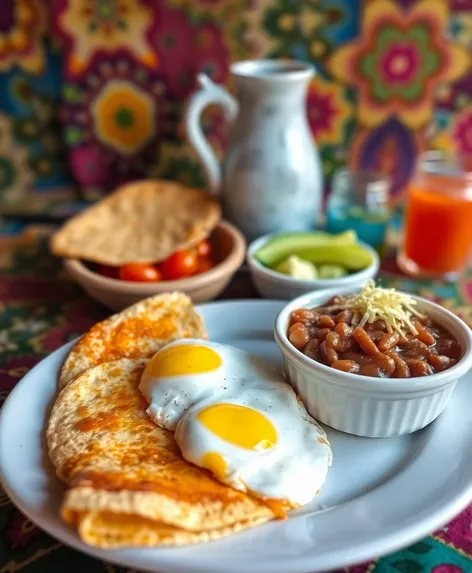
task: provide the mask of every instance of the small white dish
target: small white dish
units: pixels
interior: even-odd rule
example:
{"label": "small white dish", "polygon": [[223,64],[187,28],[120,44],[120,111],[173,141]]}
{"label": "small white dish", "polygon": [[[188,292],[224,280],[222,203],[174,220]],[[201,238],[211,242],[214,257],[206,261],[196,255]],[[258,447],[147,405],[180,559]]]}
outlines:
{"label": "small white dish", "polygon": [[252,280],[257,290],[262,297],[275,299],[290,300],[294,298],[313,291],[338,288],[360,287],[368,280],[373,278],[378,274],[380,262],[378,254],[372,247],[360,241],[357,243],[368,250],[372,257],[372,263],[363,270],[335,279],[326,279],[306,280],[296,279],[282,273],[276,272],[261,264],[253,255],[275,235],[269,234],[254,241],[249,245],[246,257]]}
{"label": "small white dish", "polygon": [[472,333],[470,328],[458,317],[444,308],[420,297],[409,295],[418,302],[418,310],[423,310],[434,320],[448,329],[460,344],[464,354],[458,363],[445,371],[423,377],[402,378],[376,378],[343,372],[313,360],[295,348],[288,339],[287,330],[291,312],[300,308],[312,308],[321,305],[335,295],[342,295],[357,289],[352,288],[310,293],[291,301],[276,318],[275,339],[284,357],[287,377],[311,414],[320,421],[336,429],[354,435],[370,437],[389,437],[412,433],[427,426],[442,413],[457,383],[472,368]]}
{"label": "small white dish", "polygon": [[[0,414],[0,478],[6,492],[23,513],[42,529],[69,546],[100,559],[137,570],[166,573],[316,573],[360,563],[409,545],[444,525],[464,509],[472,500],[472,377],[467,377],[458,384],[448,408],[438,420],[423,430],[411,435],[383,440],[355,437],[325,427],[335,456],[326,482],[315,501],[290,514],[286,521],[275,521],[212,543],[174,548],[104,550],[85,545],[74,531],[60,519],[59,508],[65,490],[47,456],[44,430],[56,392],[56,378],[72,342],[43,360],[20,381],[7,399]],[[285,303],[258,300],[218,302],[199,307],[211,340],[232,345],[252,353],[282,369],[283,363],[279,350],[273,339],[273,322]],[[71,563],[75,557],[71,550],[62,547]]]}

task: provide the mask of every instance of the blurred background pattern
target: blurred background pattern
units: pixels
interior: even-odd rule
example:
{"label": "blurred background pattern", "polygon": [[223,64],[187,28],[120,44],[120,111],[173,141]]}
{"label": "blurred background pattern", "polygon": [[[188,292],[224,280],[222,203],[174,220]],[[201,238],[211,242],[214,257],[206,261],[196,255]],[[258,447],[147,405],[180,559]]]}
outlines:
{"label": "blurred background pattern", "polygon": [[[202,169],[183,139],[182,119],[186,100],[195,87],[195,75],[203,70],[217,82],[229,86],[228,68],[232,61],[259,57],[303,59],[315,64],[319,72],[309,89],[308,112],[313,135],[319,145],[327,185],[338,166],[372,167],[393,177],[392,202],[398,202],[412,173],[417,155],[425,149],[439,149],[472,157],[472,0],[194,0],[2,0],[0,19],[0,213],[62,215],[80,206],[80,200],[97,197],[127,180],[144,177],[167,177],[204,187]],[[225,127],[221,110],[209,108],[205,114],[204,126],[217,151],[225,145]]]}

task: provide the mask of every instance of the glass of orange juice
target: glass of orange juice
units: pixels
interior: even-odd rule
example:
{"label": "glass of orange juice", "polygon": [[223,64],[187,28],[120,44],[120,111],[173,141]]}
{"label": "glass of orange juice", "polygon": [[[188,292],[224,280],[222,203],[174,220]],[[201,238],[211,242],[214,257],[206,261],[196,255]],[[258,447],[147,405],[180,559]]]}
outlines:
{"label": "glass of orange juice", "polygon": [[459,161],[454,161],[437,152],[427,152],[421,156],[416,173],[410,185],[406,207],[403,244],[397,257],[398,265],[405,273],[415,277],[452,280],[467,269],[472,249],[472,172],[467,170]]}

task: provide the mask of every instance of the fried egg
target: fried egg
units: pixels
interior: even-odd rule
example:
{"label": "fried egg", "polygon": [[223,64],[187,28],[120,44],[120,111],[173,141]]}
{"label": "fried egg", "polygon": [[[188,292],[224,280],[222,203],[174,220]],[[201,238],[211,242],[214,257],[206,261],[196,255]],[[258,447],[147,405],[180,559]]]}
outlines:
{"label": "fried egg", "polygon": [[170,344],[156,353],[146,366],[140,381],[140,389],[149,403],[147,413],[157,425],[172,431],[183,456],[186,460],[211,472],[216,479],[234,488],[267,499],[282,500],[292,506],[298,506],[309,502],[318,492],[325,480],[332,459],[331,448],[324,431],[309,414],[281,373],[263,361],[239,349],[205,340],[187,339]]}

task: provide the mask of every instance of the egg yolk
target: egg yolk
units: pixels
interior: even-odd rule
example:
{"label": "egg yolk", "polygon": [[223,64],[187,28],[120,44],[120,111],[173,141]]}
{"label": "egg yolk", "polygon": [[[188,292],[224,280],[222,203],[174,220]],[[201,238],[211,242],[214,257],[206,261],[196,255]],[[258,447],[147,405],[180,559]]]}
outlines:
{"label": "egg yolk", "polygon": [[209,470],[216,478],[221,480],[224,479],[227,473],[227,465],[225,459],[219,453],[215,452],[208,452],[202,457],[201,464],[202,467]]}
{"label": "egg yolk", "polygon": [[247,407],[241,405],[220,403],[209,406],[201,410],[197,415],[197,419],[209,430],[220,438],[236,446],[247,449],[259,451],[271,448],[277,443],[277,433],[271,422],[262,413]]}
{"label": "egg yolk", "polygon": [[155,354],[146,367],[144,375],[148,377],[163,377],[205,373],[215,370],[222,365],[221,357],[211,348],[201,345],[182,344],[163,349]]}

